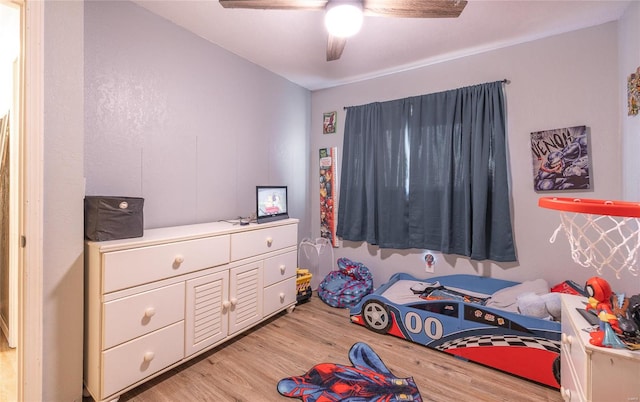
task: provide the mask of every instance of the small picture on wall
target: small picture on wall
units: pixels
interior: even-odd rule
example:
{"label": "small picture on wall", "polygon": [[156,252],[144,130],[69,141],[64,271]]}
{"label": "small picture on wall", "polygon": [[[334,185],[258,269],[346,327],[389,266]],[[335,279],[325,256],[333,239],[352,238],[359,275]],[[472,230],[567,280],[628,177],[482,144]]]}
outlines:
{"label": "small picture on wall", "polygon": [[336,132],[337,116],[337,112],[333,111],[335,112],[328,112],[323,114],[323,134],[332,134]]}
{"label": "small picture on wall", "polygon": [[631,74],[628,79],[628,115],[631,116],[638,115],[640,106],[640,67],[638,67],[636,72]]}
{"label": "small picture on wall", "polygon": [[590,162],[588,150],[588,142],[586,126],[571,127],[541,131],[531,133],[531,143],[534,185],[534,191],[584,190],[590,188]]}

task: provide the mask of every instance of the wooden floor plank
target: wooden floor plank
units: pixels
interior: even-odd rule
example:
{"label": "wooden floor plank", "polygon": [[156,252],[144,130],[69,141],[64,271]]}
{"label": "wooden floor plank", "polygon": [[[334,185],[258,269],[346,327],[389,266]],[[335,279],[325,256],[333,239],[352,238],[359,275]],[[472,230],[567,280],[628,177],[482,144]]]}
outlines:
{"label": "wooden floor plank", "polygon": [[433,402],[476,401],[562,402],[559,391],[451,356],[389,335],[380,335],[349,322],[348,310],[329,307],[314,295],[311,300],[296,307],[293,313],[283,313],[209,352],[122,395],[119,402],[167,402],[182,401],[249,402],[292,401],[278,394],[276,386],[279,379],[304,373],[315,364],[326,362],[350,365],[347,352],[355,342],[365,342],[377,353],[393,374],[399,377],[413,377],[424,400]]}

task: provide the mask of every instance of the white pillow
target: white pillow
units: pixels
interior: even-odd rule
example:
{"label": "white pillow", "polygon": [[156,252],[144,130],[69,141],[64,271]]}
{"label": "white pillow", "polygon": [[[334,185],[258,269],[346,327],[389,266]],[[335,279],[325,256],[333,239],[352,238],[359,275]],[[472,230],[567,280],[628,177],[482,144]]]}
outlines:
{"label": "white pillow", "polygon": [[538,279],[531,281],[526,281],[516,285],[499,290],[492,294],[490,299],[487,301],[486,306],[513,312],[518,312],[517,298],[520,294],[533,292],[538,295],[549,293],[550,288],[547,282],[543,279]]}

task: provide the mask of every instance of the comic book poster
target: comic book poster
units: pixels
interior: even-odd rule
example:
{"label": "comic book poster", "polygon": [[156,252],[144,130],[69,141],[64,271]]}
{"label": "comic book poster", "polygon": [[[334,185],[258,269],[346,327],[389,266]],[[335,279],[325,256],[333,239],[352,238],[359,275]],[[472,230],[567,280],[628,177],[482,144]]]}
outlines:
{"label": "comic book poster", "polygon": [[338,247],[338,240],[336,237],[337,215],[337,146],[330,148],[323,148],[319,150],[320,168],[320,225],[321,237],[329,239],[333,247]]}
{"label": "comic book poster", "polygon": [[531,140],[534,186],[535,191],[582,190],[590,188],[590,163],[588,151],[588,142],[586,126],[572,127],[541,131],[531,133]]}
{"label": "comic book poster", "polygon": [[636,72],[631,74],[628,79],[628,115],[633,116],[638,115],[640,108],[640,67],[638,67]]}
{"label": "comic book poster", "polygon": [[328,112],[323,114],[323,134],[333,134],[336,132],[337,116],[337,112],[333,111],[335,112]]}

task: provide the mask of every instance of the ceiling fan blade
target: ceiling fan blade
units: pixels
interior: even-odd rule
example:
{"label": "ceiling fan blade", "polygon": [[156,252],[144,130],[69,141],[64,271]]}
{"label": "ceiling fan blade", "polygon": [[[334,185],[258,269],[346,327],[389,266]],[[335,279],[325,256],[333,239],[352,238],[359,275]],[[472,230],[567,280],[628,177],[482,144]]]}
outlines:
{"label": "ceiling fan blade", "polygon": [[467,4],[467,0],[363,0],[363,6],[365,15],[370,15],[392,17],[417,18],[457,18],[461,13]]}
{"label": "ceiling fan blade", "polygon": [[338,37],[329,34],[328,40],[326,58],[327,56],[327,61],[331,61],[338,60],[341,56],[343,51],[346,44],[346,38]]}
{"label": "ceiling fan blade", "polygon": [[225,8],[261,9],[301,10],[321,10],[325,9],[328,0],[219,0],[219,3]]}

